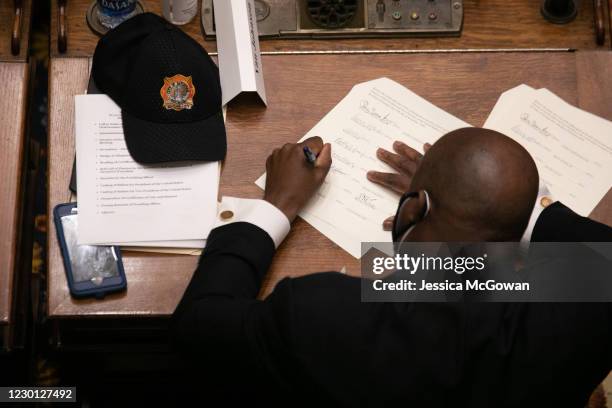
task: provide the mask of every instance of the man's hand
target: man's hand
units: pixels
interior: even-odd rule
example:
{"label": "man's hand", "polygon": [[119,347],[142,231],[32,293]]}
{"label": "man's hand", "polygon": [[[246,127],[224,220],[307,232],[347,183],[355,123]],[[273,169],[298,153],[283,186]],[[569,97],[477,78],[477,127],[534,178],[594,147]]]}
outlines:
{"label": "man's hand", "polygon": [[[276,148],[268,158],[266,164],[267,173],[264,199],[280,209],[286,215],[291,223],[303,207],[315,193],[322,184],[331,166],[331,144],[323,144],[321,137],[312,137],[299,144],[286,144],[281,148]],[[312,164],[307,161],[303,151],[303,146],[308,146],[317,157],[316,163]]]}
{"label": "man's hand", "polygon": [[[419,152],[399,141],[395,141],[393,147],[396,153],[393,153],[381,148],[377,149],[377,157],[399,173],[387,173],[375,171],[368,171],[367,178],[371,181],[382,186],[390,189],[400,194],[407,192],[410,186],[413,177],[420,163],[423,156]],[[383,229],[390,230],[393,224],[393,215],[383,221]],[[428,143],[423,146],[425,152],[432,146]]]}

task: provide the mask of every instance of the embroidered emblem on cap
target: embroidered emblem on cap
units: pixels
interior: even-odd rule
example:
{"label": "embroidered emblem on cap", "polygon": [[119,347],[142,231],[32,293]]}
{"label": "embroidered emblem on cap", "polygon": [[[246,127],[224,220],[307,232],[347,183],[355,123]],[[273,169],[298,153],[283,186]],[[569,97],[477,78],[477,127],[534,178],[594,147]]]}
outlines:
{"label": "embroidered emblem on cap", "polygon": [[160,90],[160,94],[164,102],[163,105],[165,109],[179,111],[185,109],[191,109],[193,105],[193,98],[195,94],[195,88],[193,84],[191,75],[187,77],[179,74],[169,77],[165,77],[163,86]]}

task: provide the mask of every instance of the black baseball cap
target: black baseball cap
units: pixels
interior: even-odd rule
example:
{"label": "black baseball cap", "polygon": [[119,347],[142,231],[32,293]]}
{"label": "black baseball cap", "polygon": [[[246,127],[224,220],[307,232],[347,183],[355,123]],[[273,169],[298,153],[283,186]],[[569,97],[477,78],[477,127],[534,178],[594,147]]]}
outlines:
{"label": "black baseball cap", "polygon": [[221,161],[226,155],[226,135],[222,113],[221,90],[218,68],[203,47],[181,30],[155,14],[143,13],[124,22],[101,38],[93,55],[92,78],[97,88],[103,93],[107,94],[121,107],[124,134],[128,151],[135,161],[147,164],[177,161]]}

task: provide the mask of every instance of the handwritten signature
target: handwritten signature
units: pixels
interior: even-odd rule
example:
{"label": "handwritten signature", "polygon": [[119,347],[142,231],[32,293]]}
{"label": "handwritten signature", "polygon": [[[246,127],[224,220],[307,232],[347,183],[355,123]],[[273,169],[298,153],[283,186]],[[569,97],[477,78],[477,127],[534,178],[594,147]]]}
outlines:
{"label": "handwritten signature", "polygon": [[541,134],[547,137],[551,137],[553,135],[549,132],[547,127],[542,127],[537,123],[535,119],[531,119],[528,113],[523,113],[520,115],[520,119],[529,126],[533,129],[537,131]]}
{"label": "handwritten signature", "polygon": [[360,110],[365,113],[378,120],[382,123],[386,125],[391,125],[395,126],[396,124],[389,118],[390,112],[385,113],[381,113],[377,111],[375,107],[370,106],[369,101],[365,100],[361,100],[360,105]]}
{"label": "handwritten signature", "polygon": [[376,208],[375,204],[376,198],[369,196],[365,193],[361,193],[355,197],[355,201],[356,201],[372,209]]}

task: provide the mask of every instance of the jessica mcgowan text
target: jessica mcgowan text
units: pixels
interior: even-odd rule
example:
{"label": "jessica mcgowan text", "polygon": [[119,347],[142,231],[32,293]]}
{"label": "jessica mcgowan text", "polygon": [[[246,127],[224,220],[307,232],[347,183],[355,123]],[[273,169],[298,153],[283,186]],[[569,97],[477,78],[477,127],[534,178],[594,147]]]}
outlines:
{"label": "jessica mcgowan text", "polygon": [[484,281],[476,280],[467,280],[463,282],[450,282],[448,279],[443,282],[429,282],[425,280],[421,280],[420,284],[414,281],[404,279],[397,281],[388,282],[380,279],[372,281],[373,289],[377,291],[461,291],[465,290],[484,291],[530,291],[530,284],[526,282],[498,282],[494,280],[488,280]]}

